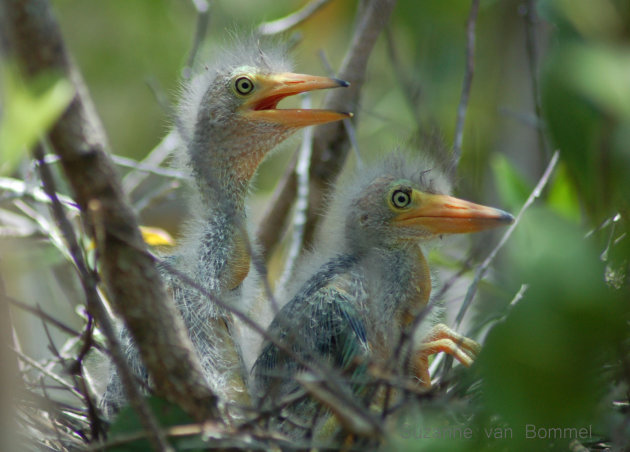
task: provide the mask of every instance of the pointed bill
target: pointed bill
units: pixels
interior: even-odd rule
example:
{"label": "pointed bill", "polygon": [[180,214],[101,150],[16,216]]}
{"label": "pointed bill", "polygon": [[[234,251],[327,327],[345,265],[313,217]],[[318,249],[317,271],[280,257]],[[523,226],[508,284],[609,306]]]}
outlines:
{"label": "pointed bill", "polygon": [[305,126],[322,124],[352,117],[351,113],[328,110],[308,109],[277,109],[277,104],[284,98],[308,91],[349,86],[349,83],[338,79],[302,74],[287,73],[260,75],[255,80],[256,89],[241,107],[243,114],[254,120],[259,120],[277,123],[296,128]]}
{"label": "pointed bill", "polygon": [[445,195],[421,193],[413,191],[414,207],[398,215],[395,220],[400,226],[418,226],[437,234],[469,233],[511,224],[515,218],[510,214],[501,210],[477,204],[457,198]]}

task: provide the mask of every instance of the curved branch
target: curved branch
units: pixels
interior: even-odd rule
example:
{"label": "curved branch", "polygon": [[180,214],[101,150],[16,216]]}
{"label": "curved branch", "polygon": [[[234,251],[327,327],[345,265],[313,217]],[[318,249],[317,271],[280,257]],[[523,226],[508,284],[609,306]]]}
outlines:
{"label": "curved branch", "polygon": [[[341,66],[338,77],[350,82],[350,86],[343,90],[330,91],[326,97],[325,108],[340,111],[356,111],[365,77],[368,60],[377,38],[387,23],[397,0],[370,0],[362,7],[349,49]],[[325,195],[331,184],[335,181],[345,162],[350,146],[349,140],[343,121],[320,126],[315,129],[310,170],[309,208],[304,236],[304,249],[312,244],[315,231],[320,219],[318,213],[322,211]],[[277,205],[290,206],[296,198],[296,185],[295,173],[287,173],[273,195],[274,202],[261,222],[257,235],[263,245],[262,250],[263,255],[267,255],[277,242],[269,239],[269,237],[279,238],[279,234],[268,230],[281,230],[286,221],[289,209],[278,209]],[[355,125],[358,118],[356,114],[353,119]],[[283,215],[272,217],[271,213]]]}
{"label": "curved branch", "polygon": [[279,19],[261,24],[258,28],[258,32],[262,35],[273,35],[287,31],[297,26],[308,19],[319,10],[330,2],[332,0],[313,0],[301,9],[289,15]]}
{"label": "curved branch", "polygon": [[[216,416],[216,396],[206,384],[201,367],[193,352],[181,319],[173,303],[169,303],[158,272],[153,262],[146,254],[136,251],[145,249],[134,213],[125,200],[118,175],[107,152],[107,142],[81,78],[63,42],[60,31],[46,0],[0,0],[0,19],[14,57],[28,76],[55,72],[65,75],[73,84],[77,93],[68,109],[50,131],[48,137],[63,166],[91,235],[95,239],[102,275],[110,300],[132,334],[146,366],[152,375],[158,393],[180,406],[194,418],[201,420]],[[103,232],[96,238],[94,213],[87,207],[93,200],[98,202],[99,229]]]}

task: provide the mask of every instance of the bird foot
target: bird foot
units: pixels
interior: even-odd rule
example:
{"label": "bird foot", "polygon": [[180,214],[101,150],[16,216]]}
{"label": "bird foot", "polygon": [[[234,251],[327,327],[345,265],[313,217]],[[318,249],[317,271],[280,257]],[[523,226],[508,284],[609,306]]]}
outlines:
{"label": "bird foot", "polygon": [[431,380],[428,368],[429,368],[428,358],[432,355],[441,352],[449,354],[459,361],[462,364],[467,367],[471,366],[481,349],[481,345],[475,341],[461,335],[454,331],[444,324],[437,324],[431,330],[415,353],[414,360],[415,374],[423,386],[431,388]]}

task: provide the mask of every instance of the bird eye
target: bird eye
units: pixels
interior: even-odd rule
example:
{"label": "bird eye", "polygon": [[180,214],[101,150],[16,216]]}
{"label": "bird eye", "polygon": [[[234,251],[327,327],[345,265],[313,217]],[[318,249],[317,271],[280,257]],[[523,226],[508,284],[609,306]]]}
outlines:
{"label": "bird eye", "polygon": [[254,85],[251,79],[244,76],[242,76],[237,78],[234,82],[234,86],[236,90],[239,94],[244,95],[251,93],[254,89]]}
{"label": "bird eye", "polygon": [[408,190],[399,190],[394,191],[392,195],[392,202],[395,207],[400,208],[405,208],[410,204],[411,200],[410,191]]}

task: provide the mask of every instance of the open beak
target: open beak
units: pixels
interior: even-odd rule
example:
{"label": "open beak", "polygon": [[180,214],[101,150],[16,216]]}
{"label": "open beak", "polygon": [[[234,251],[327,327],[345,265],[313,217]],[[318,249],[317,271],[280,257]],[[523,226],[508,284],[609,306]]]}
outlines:
{"label": "open beak", "polygon": [[352,117],[351,113],[312,109],[277,109],[277,104],[286,97],[309,91],[323,89],[349,86],[349,83],[338,79],[301,74],[289,73],[279,73],[256,77],[256,89],[241,107],[242,113],[252,119],[283,124],[287,127],[296,128],[312,125],[317,125]]}
{"label": "open beak", "polygon": [[501,210],[477,204],[453,197],[445,195],[430,194],[414,191],[413,195],[415,207],[398,215],[394,220],[401,226],[417,226],[436,234],[469,233],[510,224],[514,221],[514,217],[510,214]]}

